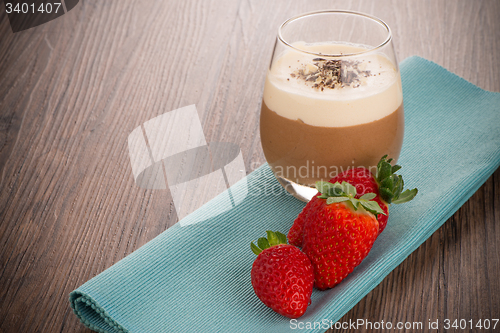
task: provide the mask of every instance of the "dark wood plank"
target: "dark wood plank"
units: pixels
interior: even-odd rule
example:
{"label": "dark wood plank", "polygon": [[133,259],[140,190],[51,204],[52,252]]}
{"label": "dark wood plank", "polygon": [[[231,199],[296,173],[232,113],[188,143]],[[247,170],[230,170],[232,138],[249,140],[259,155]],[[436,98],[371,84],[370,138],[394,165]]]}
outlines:
{"label": "dark wood plank", "polygon": [[[139,2],[121,1],[84,1],[63,17],[33,29],[12,34],[5,13],[0,14],[0,193],[0,332],[88,332],[72,313],[67,300],[69,292],[150,240],[177,221],[170,192],[140,189],[134,184],[127,149],[127,136],[135,127],[158,115],[185,105],[196,104],[208,142],[226,141],[240,144],[248,173],[264,162],[258,131],[258,121],[263,82],[278,25],[288,17],[307,11],[328,8],[343,8],[367,12],[386,20],[393,30],[399,59],[416,54],[436,62],[484,89],[500,92],[500,5],[498,1],[355,1],[321,1],[310,3],[295,1],[174,1]],[[426,321],[430,319],[469,319],[490,318],[500,313],[499,251],[500,175],[498,170],[473,197],[431,237],[340,320]]]}

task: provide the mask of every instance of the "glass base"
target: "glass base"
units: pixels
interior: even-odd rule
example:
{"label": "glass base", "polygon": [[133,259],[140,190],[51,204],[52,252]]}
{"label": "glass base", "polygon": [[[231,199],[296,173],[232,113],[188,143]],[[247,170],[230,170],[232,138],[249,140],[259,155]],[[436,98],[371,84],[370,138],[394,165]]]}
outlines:
{"label": "glass base", "polygon": [[286,191],[296,198],[304,202],[309,202],[318,192],[316,188],[298,184],[288,179],[281,177],[275,175],[276,178]]}

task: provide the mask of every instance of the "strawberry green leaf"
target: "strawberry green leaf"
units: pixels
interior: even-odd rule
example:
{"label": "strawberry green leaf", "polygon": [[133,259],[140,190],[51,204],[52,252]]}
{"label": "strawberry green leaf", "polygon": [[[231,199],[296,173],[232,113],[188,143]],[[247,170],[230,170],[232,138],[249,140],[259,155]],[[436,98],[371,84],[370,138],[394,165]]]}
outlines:
{"label": "strawberry green leaf", "polygon": [[395,181],[393,193],[394,194],[394,198],[398,198],[400,195],[403,189],[404,183],[401,175],[394,175],[397,176],[397,180]]}
{"label": "strawberry green leaf", "polygon": [[382,188],[379,188],[380,196],[389,204],[390,204],[394,195],[389,189],[380,187]]}
{"label": "strawberry green leaf", "polygon": [[330,184],[326,186],[324,194],[328,196],[327,197],[335,196],[335,197],[344,195],[344,189],[342,185],[337,182],[333,184],[329,183],[327,184]]}
{"label": "strawberry green leaf", "polygon": [[377,196],[376,195],[375,193],[367,193],[360,197],[360,200],[366,200],[368,201],[373,199]]}
{"label": "strawberry green leaf", "polygon": [[344,181],[343,183],[342,181],[342,185],[344,189],[344,192],[348,195],[349,195],[353,197],[356,195],[356,188],[352,185],[349,183]]}
{"label": "strawberry green leaf", "polygon": [[283,233],[276,231],[275,233],[277,236],[280,244],[287,244],[287,238]]}
{"label": "strawberry green leaf", "polygon": [[402,168],[401,167],[400,165],[396,165],[392,166],[391,174],[392,172],[393,174]]}
{"label": "strawberry green leaf", "polygon": [[387,154],[383,156],[379,161],[377,165],[377,178],[378,180],[379,172],[380,170],[383,162],[385,162],[385,158],[386,159],[388,155]]}
{"label": "strawberry green leaf", "polygon": [[359,200],[354,198],[348,198],[348,199],[351,203],[352,204],[355,211],[357,211],[359,203]]}
{"label": "strawberry green leaf", "polygon": [[252,242],[251,243],[251,249],[254,254],[258,255],[263,251],[258,247]]}
{"label": "strawberry green leaf", "polygon": [[270,247],[270,245],[267,239],[263,237],[262,237],[258,239],[257,243],[258,247],[262,250],[266,249]]}
{"label": "strawberry green leaf", "polygon": [[327,182],[320,181],[316,182],[316,188],[321,194],[319,197],[323,199],[334,196],[336,197],[344,195],[344,187],[340,184],[338,182],[334,184]]}
{"label": "strawberry green leaf", "polygon": [[322,196],[327,196],[325,197],[332,196],[338,196],[340,195],[342,191],[342,187],[337,183],[333,184],[328,182],[319,181],[316,183],[316,187],[321,194],[322,192]]}
{"label": "strawberry green leaf", "polygon": [[394,173],[401,169],[401,166],[397,165],[391,166],[392,158],[386,159],[388,155],[384,155],[380,160],[377,167],[376,179],[379,185],[379,189],[380,197],[389,204],[393,203],[400,204],[412,200],[417,193],[415,189],[408,192],[408,190],[403,192],[404,186],[404,182],[402,176]]}
{"label": "strawberry green leaf", "polygon": [[341,202],[349,200],[349,198],[347,197],[328,197],[326,201],[327,204],[329,204]]}
{"label": "strawberry green leaf", "polygon": [[391,173],[392,168],[391,164],[385,161],[382,161],[379,171],[378,177],[378,181],[381,182],[392,174]]}
{"label": "strawberry green leaf", "polygon": [[257,245],[255,245],[252,241],[251,246],[251,250],[257,255],[258,255],[264,250],[273,246],[280,244],[287,244],[287,237],[283,234],[277,231],[275,232],[268,230],[267,232],[266,230],[267,236],[267,238],[263,237],[259,238],[257,241]]}
{"label": "strawberry green leaf", "polygon": [[373,201],[363,201],[359,200],[360,204],[368,211],[375,215],[380,214],[386,215],[377,202]]}
{"label": "strawberry green leaf", "polygon": [[394,184],[393,177],[389,176],[387,177],[381,181],[380,186],[384,188],[386,188],[392,191]]}
{"label": "strawberry green leaf", "polygon": [[344,186],[340,184],[338,182],[334,184],[333,183],[328,192],[328,195],[337,197],[338,196],[343,196],[345,191],[345,190]]}
{"label": "strawberry green leaf", "polygon": [[278,245],[279,244],[279,240],[276,234],[272,231],[268,230],[267,232],[266,230],[267,236],[267,238],[269,242],[270,246]]}
{"label": "strawberry green leaf", "polygon": [[411,190],[408,189],[402,193],[401,194],[398,198],[392,201],[392,203],[397,204],[399,204],[407,202],[411,200],[417,195],[418,191],[416,188]]}
{"label": "strawberry green leaf", "polygon": [[315,186],[318,191],[323,194],[328,193],[329,189],[330,189],[332,184],[331,183],[322,181],[318,181]]}

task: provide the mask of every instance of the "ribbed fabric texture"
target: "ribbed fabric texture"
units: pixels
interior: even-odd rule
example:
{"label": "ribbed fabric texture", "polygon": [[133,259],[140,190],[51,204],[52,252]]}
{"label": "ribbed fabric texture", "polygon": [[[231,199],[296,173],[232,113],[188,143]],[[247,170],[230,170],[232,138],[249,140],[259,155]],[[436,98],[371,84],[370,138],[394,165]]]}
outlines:
{"label": "ribbed fabric texture", "polygon": [[[262,304],[252,291],[250,272],[255,256],[250,250],[250,242],[264,235],[265,230],[277,230],[286,233],[305,204],[286,194],[274,178],[267,165],[263,165],[230,189],[234,192],[248,191],[248,196],[236,207],[218,216],[205,219],[225,204],[217,197],[136,251],[81,286],[70,294],[71,307],[85,325],[98,332],[268,332],[325,332],[325,326],[312,329],[292,330],[288,319],[277,314]],[[403,148],[398,164],[404,165],[400,172],[404,176],[406,188],[418,187],[419,193],[414,200],[405,205],[392,205],[388,226],[378,238],[367,258],[341,284],[327,291],[314,290],[311,304],[304,316],[298,320],[305,322],[320,322],[324,319],[337,321],[448,219],[487,179],[500,166],[500,93],[487,92],[460,78],[434,63],[418,57],[411,57],[401,63],[405,110],[405,134]]]}

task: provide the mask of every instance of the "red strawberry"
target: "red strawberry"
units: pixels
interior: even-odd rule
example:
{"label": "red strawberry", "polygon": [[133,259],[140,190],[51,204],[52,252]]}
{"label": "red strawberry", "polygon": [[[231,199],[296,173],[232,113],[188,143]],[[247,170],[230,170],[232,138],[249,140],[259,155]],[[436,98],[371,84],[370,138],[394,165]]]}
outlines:
{"label": "red strawberry", "polygon": [[[389,212],[389,204],[393,203],[397,204],[409,201],[417,194],[417,189],[402,191],[404,183],[402,177],[393,173],[402,168],[398,165],[391,166],[392,159],[386,160],[387,155],[382,157],[377,166],[377,176],[375,177],[368,168],[356,168],[345,171],[329,181],[332,184],[337,182],[341,183],[345,181],[356,187],[357,193],[356,198],[358,199],[366,193],[375,193],[376,195],[373,201],[377,202],[385,214],[378,214],[377,219],[379,223],[379,234],[384,230],[387,224]],[[303,228],[309,212],[316,203],[316,195],[304,208],[294,222],[288,234],[290,244],[301,247],[302,246]]]}
{"label": "red strawberry", "polygon": [[284,234],[277,232],[267,231],[267,238],[261,238],[257,241],[258,247],[252,241],[251,248],[254,253],[258,255],[252,266],[251,275],[251,279],[252,285],[257,296],[264,304],[280,314],[289,318],[298,318],[304,314],[310,302],[314,281],[313,269],[310,261],[306,255],[294,246],[288,245]]}
{"label": "red strawberry", "polygon": [[302,247],[303,229],[304,225],[308,215],[309,211],[314,211],[314,207],[319,201],[315,195],[307,204],[295,220],[293,224],[288,233],[288,239],[290,244],[295,246]]}
{"label": "red strawberry", "polygon": [[322,290],[333,287],[342,281],[368,254],[379,233],[379,224],[374,214],[383,214],[382,210],[375,201],[371,201],[376,195],[372,193],[367,193],[357,200],[355,187],[346,182],[333,184],[325,182],[318,182],[317,187],[321,195],[317,197],[320,203],[314,211],[310,211],[304,226],[303,243],[303,251],[310,259],[314,269],[316,287]]}
{"label": "red strawberry", "polygon": [[385,214],[380,214],[376,216],[379,223],[379,235],[384,230],[387,224],[389,212],[389,205],[385,201],[381,199],[379,192],[379,186],[375,178],[368,168],[355,168],[347,170],[333,178],[328,182],[333,183],[337,182],[341,183],[345,181],[356,187],[357,192],[356,199],[367,193],[374,193],[377,195],[373,200],[377,202],[384,212]]}
{"label": "red strawberry", "polygon": [[[367,193],[374,193],[378,195],[372,200],[376,201],[383,210],[385,214],[388,214],[388,205],[379,198],[378,191],[378,186],[376,181],[369,170],[365,168],[357,168],[353,169],[350,169],[331,179],[329,182],[333,184],[337,182],[341,183],[345,181],[355,186],[357,191],[356,199]],[[291,244],[302,248],[303,229],[305,222],[310,211],[314,211],[318,203],[316,195],[309,201],[295,220],[288,234],[288,239]],[[380,214],[378,216],[381,232],[387,223],[387,215]]]}

